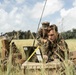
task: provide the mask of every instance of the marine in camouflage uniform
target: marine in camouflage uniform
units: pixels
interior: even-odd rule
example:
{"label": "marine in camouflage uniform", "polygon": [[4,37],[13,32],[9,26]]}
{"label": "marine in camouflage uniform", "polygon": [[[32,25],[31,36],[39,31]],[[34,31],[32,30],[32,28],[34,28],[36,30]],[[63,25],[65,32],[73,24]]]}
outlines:
{"label": "marine in camouflage uniform", "polygon": [[[58,33],[58,29],[57,26],[54,24],[49,27],[49,29],[48,29],[48,39],[47,42],[49,43],[47,45],[48,46],[47,49],[48,49],[47,55],[48,55],[48,59],[47,62],[51,62],[51,61],[56,62],[57,61],[57,62],[61,62],[60,68],[61,67],[61,69],[60,72],[62,72],[62,74],[61,75],[70,75],[71,72],[73,75],[75,75],[75,67],[74,67],[75,66],[73,62],[69,60],[69,49],[68,49],[68,46],[67,43],[65,41],[62,36]],[[60,60],[60,61],[57,61],[57,60]],[[68,65],[66,66],[66,65]],[[68,70],[67,70],[68,69]],[[67,70],[67,71],[66,71]]]}
{"label": "marine in camouflage uniform", "polygon": [[[47,40],[48,35],[47,37],[48,29],[49,25],[50,27],[50,23],[48,22],[43,22],[42,25],[41,29],[40,27],[37,34],[37,39],[38,41],[37,46],[41,47],[40,48],[40,52],[43,59],[43,55],[47,53],[46,51],[45,53],[45,43]],[[34,54],[33,56],[33,60],[31,61],[38,61],[36,56],[38,55]]]}
{"label": "marine in camouflage uniform", "polygon": [[[39,29],[38,34],[38,45],[44,47],[46,42],[47,42],[48,34],[47,36],[48,32],[48,28],[50,25],[50,23],[48,22],[43,22],[42,25],[43,26]],[[44,54],[45,51],[43,49],[42,53]]]}
{"label": "marine in camouflage uniform", "polygon": [[48,42],[47,40],[48,44],[48,48],[47,46],[48,52],[47,53],[48,57],[48,61],[50,61],[56,59],[60,59],[60,61],[62,61],[66,58],[64,57],[69,58],[69,51],[67,43],[66,43],[62,37],[58,32],[58,29],[56,25],[54,24],[50,26],[48,30]]}

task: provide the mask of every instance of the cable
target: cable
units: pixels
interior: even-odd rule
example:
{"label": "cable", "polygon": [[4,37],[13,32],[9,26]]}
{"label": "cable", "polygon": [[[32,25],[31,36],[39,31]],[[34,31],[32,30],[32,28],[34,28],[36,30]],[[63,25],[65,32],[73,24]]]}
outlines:
{"label": "cable", "polygon": [[[37,38],[37,34],[39,33],[37,33],[41,22],[42,18],[45,8],[47,1],[48,0],[45,0],[45,2],[41,15],[38,25],[37,31],[36,34],[36,40]],[[35,44],[35,40],[34,38],[33,45],[33,49]],[[36,52],[37,51],[33,52],[30,56],[34,53]]]}
{"label": "cable", "polygon": [[42,18],[45,8],[47,1],[48,0],[45,0],[45,2],[42,12],[38,25],[37,31],[38,33],[38,31]]}
{"label": "cable", "polygon": [[[39,20],[39,21],[36,33],[36,40],[37,38],[38,33],[37,33],[41,22],[44,11],[46,6],[47,0],[45,0],[45,4],[44,4],[43,8],[40,19]],[[33,42],[33,48],[35,43],[35,38]]]}

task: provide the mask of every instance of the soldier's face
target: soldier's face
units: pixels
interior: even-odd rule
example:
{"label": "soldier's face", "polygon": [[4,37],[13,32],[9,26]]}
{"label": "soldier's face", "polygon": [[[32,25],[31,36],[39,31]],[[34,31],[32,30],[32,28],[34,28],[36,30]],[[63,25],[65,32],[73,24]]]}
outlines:
{"label": "soldier's face", "polygon": [[53,42],[56,41],[57,37],[57,32],[56,34],[55,30],[50,30],[52,31],[49,31],[48,35],[48,39]]}

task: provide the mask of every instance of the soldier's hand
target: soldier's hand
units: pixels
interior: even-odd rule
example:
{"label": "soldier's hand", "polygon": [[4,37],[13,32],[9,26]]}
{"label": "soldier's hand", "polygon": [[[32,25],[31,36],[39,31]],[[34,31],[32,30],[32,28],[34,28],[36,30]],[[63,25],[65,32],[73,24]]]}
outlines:
{"label": "soldier's hand", "polygon": [[43,61],[45,64],[48,60],[48,56],[47,55],[43,55]]}
{"label": "soldier's hand", "polygon": [[46,61],[48,60],[48,56],[47,55],[43,55],[43,60]]}

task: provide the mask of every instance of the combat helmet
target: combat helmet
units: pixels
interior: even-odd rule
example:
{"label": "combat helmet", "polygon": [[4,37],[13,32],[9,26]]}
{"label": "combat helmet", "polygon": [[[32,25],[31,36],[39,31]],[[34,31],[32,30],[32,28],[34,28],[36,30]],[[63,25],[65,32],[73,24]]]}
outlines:
{"label": "combat helmet", "polygon": [[42,22],[42,27],[43,29],[47,29],[50,25],[50,23],[48,22]]}

